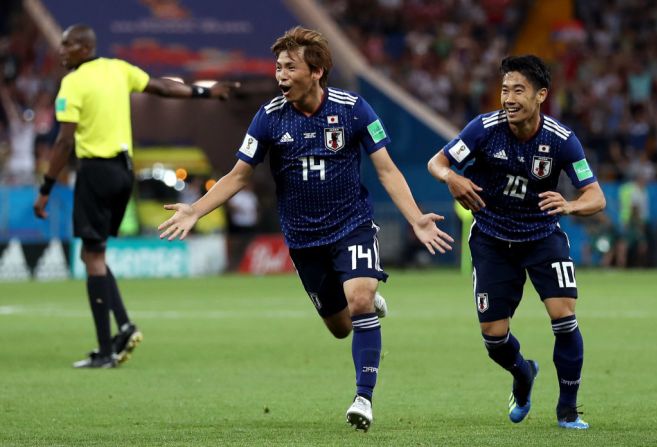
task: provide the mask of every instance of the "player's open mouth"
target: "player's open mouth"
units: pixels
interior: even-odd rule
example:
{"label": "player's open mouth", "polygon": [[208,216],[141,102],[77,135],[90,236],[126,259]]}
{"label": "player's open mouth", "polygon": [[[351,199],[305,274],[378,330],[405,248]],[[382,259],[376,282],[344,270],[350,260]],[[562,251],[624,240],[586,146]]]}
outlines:
{"label": "player's open mouth", "polygon": [[283,85],[279,85],[279,87],[284,96],[287,96],[291,88],[290,86]]}
{"label": "player's open mouth", "polygon": [[520,111],[521,109],[518,107],[506,107],[506,112],[509,114],[514,114]]}

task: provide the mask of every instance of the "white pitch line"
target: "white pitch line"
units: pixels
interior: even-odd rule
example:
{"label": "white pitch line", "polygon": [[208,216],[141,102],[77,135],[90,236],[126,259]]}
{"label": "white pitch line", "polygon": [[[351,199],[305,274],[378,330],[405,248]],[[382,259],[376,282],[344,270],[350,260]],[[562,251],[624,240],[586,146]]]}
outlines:
{"label": "white pitch line", "polygon": [[[130,315],[134,315],[135,319],[167,319],[171,320],[186,319],[206,319],[210,320],[217,319],[269,318],[287,319],[304,318],[314,315],[309,311],[283,310],[267,310],[265,311],[132,311]],[[0,316],[7,315],[23,315],[41,317],[82,318],[89,318],[90,311],[76,310],[65,310],[49,307],[43,307],[35,308],[20,306],[0,306]]]}

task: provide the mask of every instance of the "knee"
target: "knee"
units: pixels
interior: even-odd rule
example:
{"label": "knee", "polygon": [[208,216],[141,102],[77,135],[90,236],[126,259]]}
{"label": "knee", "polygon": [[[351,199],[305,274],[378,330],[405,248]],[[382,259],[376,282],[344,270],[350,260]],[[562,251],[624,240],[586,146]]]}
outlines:
{"label": "knee", "polygon": [[365,313],[369,313],[374,312],[374,293],[367,291],[357,291],[348,297],[349,308],[351,315],[357,315]]}
{"label": "knee", "polygon": [[509,327],[508,320],[499,320],[491,322],[484,322],[480,323],[481,332],[484,337],[501,337],[506,336],[509,332]]}

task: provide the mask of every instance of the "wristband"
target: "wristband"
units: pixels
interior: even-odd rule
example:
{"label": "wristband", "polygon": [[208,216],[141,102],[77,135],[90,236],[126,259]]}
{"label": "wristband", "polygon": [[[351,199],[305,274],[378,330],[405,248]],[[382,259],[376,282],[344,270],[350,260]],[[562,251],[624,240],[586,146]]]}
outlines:
{"label": "wristband", "polygon": [[40,195],[49,195],[54,186],[56,179],[46,176],[44,176],[44,181],[39,190]]}
{"label": "wristband", "polygon": [[211,94],[211,90],[209,88],[195,85],[191,85],[192,91],[191,98],[210,98]]}

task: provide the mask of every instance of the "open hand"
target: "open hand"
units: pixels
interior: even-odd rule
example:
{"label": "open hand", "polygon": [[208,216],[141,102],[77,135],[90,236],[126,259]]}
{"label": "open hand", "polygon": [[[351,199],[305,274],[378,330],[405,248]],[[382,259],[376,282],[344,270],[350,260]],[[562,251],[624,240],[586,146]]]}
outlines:
{"label": "open hand", "polygon": [[166,210],[175,210],[175,214],[170,218],[158,226],[158,230],[163,232],[160,235],[160,239],[166,238],[170,241],[179,237],[181,240],[185,238],[193,227],[199,218],[192,206],[188,204],[179,203],[163,205]]}
{"label": "open hand", "polygon": [[452,249],[450,243],[454,242],[452,237],[438,228],[436,224],[438,222],[444,220],[444,217],[433,213],[429,213],[421,216],[413,225],[413,229],[417,237],[425,246],[431,254],[435,254],[435,250],[437,250],[442,254]]}

